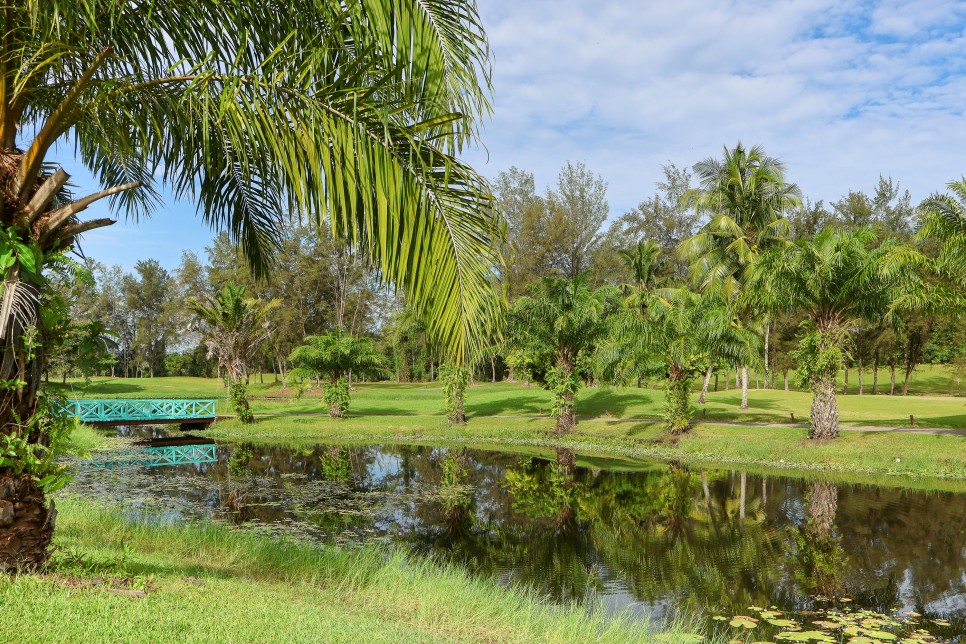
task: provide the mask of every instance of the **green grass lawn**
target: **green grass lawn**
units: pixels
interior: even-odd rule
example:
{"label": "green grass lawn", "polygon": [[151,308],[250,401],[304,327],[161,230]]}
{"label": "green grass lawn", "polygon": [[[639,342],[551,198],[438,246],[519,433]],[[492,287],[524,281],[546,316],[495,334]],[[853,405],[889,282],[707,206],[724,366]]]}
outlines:
{"label": "green grass lawn", "polygon": [[60,502],[54,563],[44,575],[0,576],[0,642],[233,642],[311,642],[548,641],[681,642],[680,627],[672,627],[656,639],[641,625],[588,614],[587,606],[552,607],[528,592],[471,576],[457,568],[371,549],[352,550],[292,544],[204,523],[180,527],[133,521],[115,512],[71,499]]}
{"label": "green grass lawn", "polygon": [[[918,425],[945,428],[966,428],[966,398],[938,395],[878,396],[850,394],[838,396],[842,423],[906,427],[912,414]],[[699,407],[707,421],[791,423],[793,413],[797,422],[807,421],[811,402],[811,393],[799,391],[752,389],[749,393],[750,410],[740,410],[740,390],[709,392],[707,404]],[[212,397],[224,399],[225,391],[220,381],[213,379],[173,377],[149,379],[117,379],[95,378],[89,384],[81,380],[47,384],[49,391],[77,397],[127,398],[146,397]],[[439,383],[396,384],[392,383],[364,383],[355,385],[350,413],[364,415],[408,416],[419,415],[442,415],[443,395]],[[466,410],[470,416],[535,416],[549,414],[550,393],[537,386],[501,382],[477,384],[468,390]],[[577,412],[582,417],[659,418],[663,408],[663,391],[659,388],[622,388],[596,387],[581,390],[578,395]],[[293,392],[271,384],[254,383],[249,388],[254,413],[325,413],[318,388],[308,391],[297,401]],[[949,369],[937,367],[925,367],[917,373],[915,382],[933,383],[949,377]],[[227,402],[222,402],[219,409],[227,411]]]}
{"label": "green grass lawn", "polygon": [[[582,419],[575,432],[561,440],[552,434],[549,393],[540,388],[516,383],[481,383],[467,391],[468,426],[448,428],[443,415],[443,394],[437,383],[410,384],[376,383],[355,386],[349,418],[334,421],[324,416],[326,409],[316,388],[297,400],[291,392],[269,384],[251,386],[253,410],[261,416],[253,427],[233,421],[221,421],[207,433],[224,440],[306,444],[329,441],[456,442],[545,447],[563,443],[587,453],[617,454],[810,473],[887,477],[891,485],[918,479],[917,486],[948,488],[966,479],[966,437],[920,434],[900,430],[888,432],[844,431],[838,440],[825,444],[808,441],[803,427],[726,425],[721,422],[755,422],[790,423],[793,412],[798,422],[807,420],[811,394],[797,391],[751,390],[749,411],[739,410],[740,393],[734,390],[711,392],[694,431],[672,444],[663,433],[659,419],[663,405],[663,391],[651,388],[591,388],[580,391],[577,408]],[[966,399],[949,396],[839,396],[842,421],[847,425],[907,426],[912,413],[921,427],[966,428]],[[149,380],[96,379],[88,384],[74,383],[73,394],[91,397],[217,397],[223,401],[224,388],[214,379],[160,378]],[[219,402],[221,413],[227,413],[227,402]]]}

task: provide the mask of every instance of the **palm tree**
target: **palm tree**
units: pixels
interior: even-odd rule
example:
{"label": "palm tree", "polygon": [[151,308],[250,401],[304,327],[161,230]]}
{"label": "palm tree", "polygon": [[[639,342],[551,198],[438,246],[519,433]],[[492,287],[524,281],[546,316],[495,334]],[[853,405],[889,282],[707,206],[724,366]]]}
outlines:
{"label": "palm tree", "polygon": [[[45,258],[72,246],[80,233],[114,223],[112,219],[77,220],[86,207],[107,197],[121,214],[146,217],[159,203],[160,187],[196,204],[206,224],[229,232],[261,275],[268,273],[281,230],[291,214],[330,227],[338,241],[370,258],[381,276],[404,290],[439,342],[460,357],[484,334],[499,300],[491,278],[502,228],[485,180],[455,156],[478,135],[478,119],[489,113],[489,48],[474,0],[431,2],[375,0],[315,0],[295,3],[242,0],[231,2],[96,0],[25,0],[5,3],[0,14],[0,259],[5,288],[0,306],[1,380],[27,384],[0,392],[0,433],[19,436],[24,425],[35,426],[43,352],[24,342],[36,320]],[[46,561],[55,516],[46,507],[40,472],[0,469],[0,501],[19,509],[0,531],[0,569],[36,567]],[[67,192],[68,174],[52,162],[52,150],[68,142],[102,189],[82,197]],[[48,439],[43,429],[27,431],[22,439],[42,450]]]}
{"label": "palm tree", "polygon": [[837,437],[839,430],[836,391],[836,377],[845,357],[849,334],[859,320],[887,316],[899,306],[927,300],[929,290],[913,268],[923,260],[916,252],[892,239],[879,245],[876,231],[872,227],[842,230],[826,229],[812,239],[800,239],[793,244],[761,255],[758,269],[750,285],[755,291],[762,281],[770,281],[774,290],[784,295],[786,308],[804,313],[810,326],[795,356],[798,360],[800,377],[813,391],[809,438],[828,439]]}
{"label": "palm tree", "polygon": [[586,363],[597,342],[606,332],[606,317],[619,308],[619,290],[605,285],[591,292],[584,274],[575,279],[545,277],[530,287],[530,294],[516,300],[509,316],[507,337],[511,349],[524,354],[532,378],[540,382],[553,393],[553,414],[556,419],[556,431],[561,434],[570,431],[576,424],[575,399],[582,382],[580,373],[581,361]]}
{"label": "palm tree", "polygon": [[[744,326],[750,327],[756,312],[738,299],[753,274],[760,252],[786,243],[790,226],[783,214],[790,208],[800,204],[800,191],[796,185],[786,182],[784,165],[777,159],[767,156],[759,145],[747,149],[739,142],[734,149],[725,148],[723,159],[710,158],[693,166],[700,186],[687,195],[699,212],[708,213],[709,220],[696,235],[684,241],[680,248],[681,255],[689,264],[690,277],[699,290],[717,292],[729,299],[735,298],[737,318]],[[748,409],[748,356],[741,361],[742,379],[742,409]]]}
{"label": "palm tree", "polygon": [[730,309],[724,299],[714,294],[698,294],[685,289],[664,290],[661,296],[650,294],[644,315],[635,307],[613,317],[611,335],[598,352],[598,367],[606,379],[623,385],[631,376],[658,375],[666,379],[666,395],[665,417],[667,430],[675,435],[690,430],[694,410],[689,399],[693,379],[715,360],[736,360],[747,351],[747,334],[733,322]]}
{"label": "palm tree", "polygon": [[966,177],[958,181],[949,182],[947,186],[952,194],[933,194],[918,207],[920,227],[916,237],[921,240],[934,239],[941,244],[940,259],[941,269],[950,284],[962,287],[966,282]]}
{"label": "palm tree", "polygon": [[247,296],[246,287],[229,282],[215,296],[201,300],[189,297],[186,305],[200,323],[203,340],[208,349],[208,358],[215,358],[224,370],[229,383],[237,382],[246,377],[255,349],[270,336],[269,314],[282,303],[277,299],[265,302]]}
{"label": "palm tree", "polygon": [[662,249],[659,243],[653,240],[641,240],[631,250],[618,250],[618,257],[631,277],[631,281],[621,286],[626,298],[639,300],[638,304],[643,304],[644,294],[654,289],[656,278],[656,274]]}
{"label": "palm tree", "polygon": [[355,336],[339,327],[323,335],[305,337],[306,344],[298,347],[290,354],[289,359],[303,375],[327,377],[329,381],[325,389],[324,400],[329,406],[329,413],[332,418],[341,418],[349,408],[349,385],[346,378],[352,374],[359,376],[381,374],[384,369],[384,357],[372,339]]}
{"label": "palm tree", "polygon": [[200,323],[202,335],[208,350],[207,357],[217,359],[219,368],[224,368],[229,387],[230,398],[242,423],[254,423],[254,417],[250,411],[242,378],[246,377],[255,349],[271,335],[269,314],[282,303],[277,299],[266,302],[248,297],[245,287],[228,282],[214,297],[209,297],[204,301],[193,298],[188,299],[187,306]]}

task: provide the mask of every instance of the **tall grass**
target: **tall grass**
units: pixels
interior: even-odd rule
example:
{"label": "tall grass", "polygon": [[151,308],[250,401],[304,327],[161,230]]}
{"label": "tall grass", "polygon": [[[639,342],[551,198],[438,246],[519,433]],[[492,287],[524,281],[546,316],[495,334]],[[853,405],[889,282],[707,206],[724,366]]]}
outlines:
{"label": "tall grass", "polygon": [[[301,545],[257,536],[207,523],[178,526],[139,521],[87,503],[63,501],[54,563],[47,575],[0,578],[0,641],[34,642],[59,641],[258,641],[281,642],[306,641],[561,641],[668,642],[686,641],[682,623],[657,633],[651,632],[646,625],[604,615],[585,606],[553,606],[531,592],[472,576],[455,567],[370,548],[352,550]],[[146,597],[135,597],[111,591],[112,586],[147,590]]]}

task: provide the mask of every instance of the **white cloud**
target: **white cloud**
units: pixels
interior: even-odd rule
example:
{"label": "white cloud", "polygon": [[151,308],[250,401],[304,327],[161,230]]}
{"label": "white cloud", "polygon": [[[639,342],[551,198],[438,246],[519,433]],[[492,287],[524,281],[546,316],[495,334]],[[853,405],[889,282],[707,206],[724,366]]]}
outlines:
{"label": "white cloud", "polygon": [[683,0],[671,3],[585,2],[570,0],[527,2],[484,0],[480,6],[495,54],[495,115],[482,134],[490,156],[471,155],[489,177],[513,164],[534,171],[540,184],[550,185],[566,159],[581,159],[609,182],[612,214],[619,214],[652,192],[663,162],[689,165],[741,140],[763,145],[769,153],[786,161],[790,175],[812,199],[836,199],[850,189],[871,189],[880,173],[893,176],[919,200],[966,171],[962,150],[966,149],[966,64],[966,13],[962,2],[876,2],[844,3],[828,0],[774,2]]}

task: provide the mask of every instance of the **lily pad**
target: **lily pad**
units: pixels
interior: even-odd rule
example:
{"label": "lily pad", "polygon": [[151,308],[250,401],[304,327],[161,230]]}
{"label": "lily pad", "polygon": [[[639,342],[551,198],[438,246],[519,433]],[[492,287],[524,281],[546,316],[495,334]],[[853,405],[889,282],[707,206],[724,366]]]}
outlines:
{"label": "lily pad", "polygon": [[735,615],[730,622],[731,627],[750,629],[756,628],[758,624],[758,620],[749,616],[739,615]]}
{"label": "lily pad", "polygon": [[826,633],[819,631],[802,631],[798,632],[787,632],[776,635],[776,639],[783,640],[801,642],[811,641],[824,642],[833,642],[836,640]]}
{"label": "lily pad", "polygon": [[784,628],[797,625],[794,621],[786,619],[767,619],[766,621],[770,624],[777,627]]}

